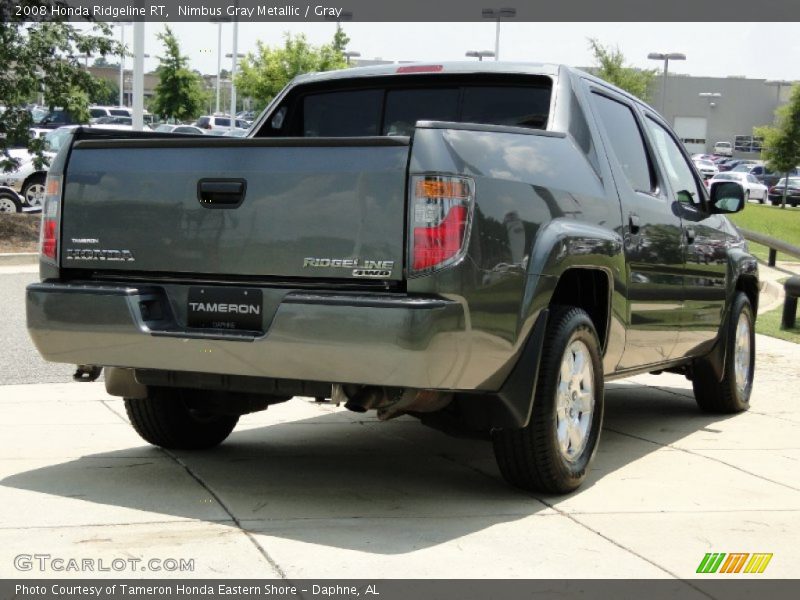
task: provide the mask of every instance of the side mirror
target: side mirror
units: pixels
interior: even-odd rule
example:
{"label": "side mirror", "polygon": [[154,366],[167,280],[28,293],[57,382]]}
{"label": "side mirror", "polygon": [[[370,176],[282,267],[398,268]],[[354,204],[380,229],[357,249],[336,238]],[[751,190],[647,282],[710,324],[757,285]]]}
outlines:
{"label": "side mirror", "polygon": [[686,190],[679,190],[676,195],[678,202],[686,204],[690,204],[690,205],[694,203],[694,199],[693,195],[690,191]]}
{"label": "side mirror", "polygon": [[711,213],[716,214],[729,214],[739,212],[744,209],[745,203],[743,187],[739,184],[734,182],[714,182],[710,188],[710,201]]}

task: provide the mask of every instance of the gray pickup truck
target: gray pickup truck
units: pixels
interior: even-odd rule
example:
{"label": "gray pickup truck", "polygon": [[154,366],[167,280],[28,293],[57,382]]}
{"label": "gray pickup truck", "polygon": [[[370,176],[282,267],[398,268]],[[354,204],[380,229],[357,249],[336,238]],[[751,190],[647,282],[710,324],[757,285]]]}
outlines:
{"label": "gray pickup truck", "polygon": [[132,424],[145,441],[168,448],[199,449],[221,444],[243,415],[298,396],[330,399],[358,412],[374,409],[382,420],[408,413],[441,430],[490,437],[504,478],[519,487],[557,493],[576,489],[584,479],[601,434],[605,381],[645,372],[677,371],[691,379],[701,409],[732,413],[748,408],[754,370],[754,325],[759,289],[756,261],[724,214],[743,209],[743,192],[736,183],[718,183],[707,190],[674,132],[651,107],[594,77],[567,67],[536,64],[458,63],[362,68],[298,77],[272,101],[244,139],[104,132],[76,129],[55,159],[48,176],[42,228],[41,281],[27,288],[27,324],[35,345],[46,360],[106,367],[107,392],[123,397]]}

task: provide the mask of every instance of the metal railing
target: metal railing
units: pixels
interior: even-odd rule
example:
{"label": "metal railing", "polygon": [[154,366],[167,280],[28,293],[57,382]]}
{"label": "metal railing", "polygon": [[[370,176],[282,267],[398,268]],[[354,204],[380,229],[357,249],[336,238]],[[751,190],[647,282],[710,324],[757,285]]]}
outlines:
{"label": "metal railing", "polygon": [[800,259],[800,247],[792,245],[787,242],[763,234],[739,227],[738,229],[747,240],[767,246],[769,250],[768,262],[768,266],[774,267],[776,263],[777,253],[779,251],[794,258]]}

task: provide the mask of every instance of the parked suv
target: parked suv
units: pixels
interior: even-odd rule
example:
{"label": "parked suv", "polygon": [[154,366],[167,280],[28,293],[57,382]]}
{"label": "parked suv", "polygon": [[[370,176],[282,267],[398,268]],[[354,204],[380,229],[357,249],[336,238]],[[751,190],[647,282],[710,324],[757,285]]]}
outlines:
{"label": "parked suv", "polygon": [[733,148],[731,142],[719,141],[714,145],[713,152],[715,154],[723,156],[732,156],[733,152]]}
{"label": "parked suv", "polygon": [[668,371],[687,375],[702,410],[731,414],[749,407],[755,364],[754,326],[759,290],[757,262],[726,215],[744,208],[742,186],[722,180],[706,189],[679,139],[656,111],[634,97],[590,75],[568,67],[535,64],[455,63],[371,66],[298,77],[275,98],[244,139],[99,132],[78,130],[50,168],[42,227],[40,281],[27,289],[27,325],[35,346],[47,360],[108,367],[104,381],[109,394],[123,397],[132,426],[148,443],[187,450],[216,447],[232,432],[240,416],[301,396],[329,398],[356,412],[376,411],[381,421],[407,414],[445,431],[491,438],[501,473],[514,486],[551,493],[574,491],[586,477],[600,437],[604,410],[604,382],[640,373]]}
{"label": "parked suv", "polygon": [[[195,125],[196,126],[206,130],[215,130],[230,129],[231,125],[231,117],[226,115],[214,115],[212,116],[201,116],[196,120]],[[245,129],[249,128],[249,124],[245,121],[237,118],[235,122],[235,127]]]}

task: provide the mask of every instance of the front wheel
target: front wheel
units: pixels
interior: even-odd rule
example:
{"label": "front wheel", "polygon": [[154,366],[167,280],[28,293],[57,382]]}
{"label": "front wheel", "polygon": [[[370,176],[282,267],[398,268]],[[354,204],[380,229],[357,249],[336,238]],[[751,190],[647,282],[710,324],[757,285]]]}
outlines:
{"label": "front wheel", "polygon": [[37,207],[42,205],[45,192],[45,186],[46,176],[41,172],[30,177],[23,186],[22,192],[22,196],[29,207]]}
{"label": "front wheel", "polygon": [[0,213],[16,213],[21,211],[21,205],[14,195],[10,192],[0,192]]}
{"label": "front wheel", "polygon": [[149,388],[147,397],[142,399],[125,399],[125,408],[132,425],[138,434],[146,441],[154,445],[169,449],[195,450],[211,448],[223,442],[233,430],[238,421],[238,416],[213,414],[194,408],[191,397],[192,391],[174,388]]}
{"label": "front wheel", "polygon": [[748,410],[754,375],[755,359],[755,320],[751,303],[744,293],[739,292],[735,297],[725,327],[725,339],[726,349],[722,380],[716,376],[714,371],[706,361],[695,361],[693,368],[693,387],[696,400],[701,410],[714,413],[734,413]]}
{"label": "front wheel", "polygon": [[496,460],[503,476],[508,482],[523,489],[548,493],[565,493],[575,490],[584,480],[598,443],[602,423],[604,402],[602,365],[598,338],[592,321],[585,311],[577,307],[555,306],[551,311],[541,358],[537,385],[534,393],[532,413],[528,425],[520,429],[503,429],[493,431],[493,443]]}

